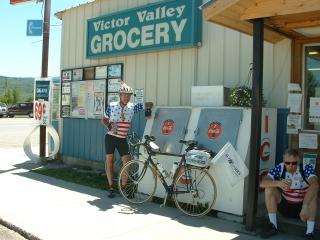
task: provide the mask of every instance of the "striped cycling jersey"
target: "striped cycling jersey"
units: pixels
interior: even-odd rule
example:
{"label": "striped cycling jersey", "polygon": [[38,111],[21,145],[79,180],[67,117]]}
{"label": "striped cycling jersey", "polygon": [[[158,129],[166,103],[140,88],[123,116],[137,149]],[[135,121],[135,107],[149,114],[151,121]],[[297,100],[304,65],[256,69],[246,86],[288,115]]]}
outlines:
{"label": "striped cycling jersey", "polygon": [[144,109],[144,104],[140,103],[135,104],[130,102],[125,106],[122,108],[120,104],[120,102],[111,102],[108,107],[104,115],[109,121],[112,125],[112,129],[108,131],[108,134],[111,135],[121,138],[125,138],[126,137],[130,127],[131,121],[133,117],[134,113],[135,113]]}
{"label": "striped cycling jersey", "polygon": [[[298,165],[296,172],[292,174],[290,172],[286,171],[285,175],[285,179],[291,179],[292,181],[291,187],[287,190],[282,190],[282,195],[289,203],[293,204],[302,203],[308,188],[308,184],[303,180],[301,173],[299,169],[301,165]],[[284,163],[280,163],[270,170],[268,174],[273,180],[276,179],[280,179],[282,173],[284,168]],[[310,177],[315,176],[315,171],[312,165],[308,164],[303,169],[306,181],[307,179],[308,181]]]}

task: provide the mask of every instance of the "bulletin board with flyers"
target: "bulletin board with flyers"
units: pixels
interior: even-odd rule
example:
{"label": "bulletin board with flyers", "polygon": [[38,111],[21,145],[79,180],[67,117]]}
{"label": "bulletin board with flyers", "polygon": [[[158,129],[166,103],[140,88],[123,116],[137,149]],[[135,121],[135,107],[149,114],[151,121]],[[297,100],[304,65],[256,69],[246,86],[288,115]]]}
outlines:
{"label": "bulletin board with flyers", "polygon": [[61,111],[60,116],[64,118],[100,119],[103,115],[106,107],[109,102],[118,101],[118,90],[122,81],[123,73],[123,64],[119,63],[120,64],[112,64],[100,66],[62,70],[61,97]]}

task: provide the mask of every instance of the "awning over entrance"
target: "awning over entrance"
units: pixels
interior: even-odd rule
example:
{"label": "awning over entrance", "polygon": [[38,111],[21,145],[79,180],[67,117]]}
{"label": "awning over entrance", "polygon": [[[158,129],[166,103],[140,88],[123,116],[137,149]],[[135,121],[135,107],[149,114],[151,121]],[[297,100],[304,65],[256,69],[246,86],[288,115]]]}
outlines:
{"label": "awning over entrance", "polygon": [[252,19],[264,18],[265,34],[264,39],[270,42],[275,43],[287,37],[289,38],[298,39],[313,38],[320,37],[320,0],[210,0],[201,6],[204,14],[207,21],[213,22],[233,29],[245,33],[252,35]]}

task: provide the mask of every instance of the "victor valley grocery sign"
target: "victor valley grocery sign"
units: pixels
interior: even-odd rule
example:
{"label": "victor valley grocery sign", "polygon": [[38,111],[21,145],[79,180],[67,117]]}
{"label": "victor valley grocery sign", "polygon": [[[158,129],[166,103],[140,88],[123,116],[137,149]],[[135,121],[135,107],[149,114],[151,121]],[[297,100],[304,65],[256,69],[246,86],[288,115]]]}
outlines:
{"label": "victor valley grocery sign", "polygon": [[201,45],[201,32],[202,20],[201,11],[197,8],[201,4],[201,0],[176,0],[172,1],[164,1],[154,4],[149,4],[141,7],[103,16],[88,20],[87,25],[87,58],[103,56],[110,56],[160,50],[171,48],[178,48],[196,46]]}

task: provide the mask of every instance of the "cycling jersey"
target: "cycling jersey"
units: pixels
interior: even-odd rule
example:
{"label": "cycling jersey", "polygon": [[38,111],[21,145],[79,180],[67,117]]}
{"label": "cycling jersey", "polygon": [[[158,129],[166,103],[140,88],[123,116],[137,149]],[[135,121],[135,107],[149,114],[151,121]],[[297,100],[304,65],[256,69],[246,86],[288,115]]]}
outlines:
{"label": "cycling jersey", "polygon": [[[298,166],[296,172],[293,174],[289,173],[291,172],[286,171],[285,175],[285,179],[290,179],[292,180],[292,184],[288,190],[283,190],[282,192],[282,196],[286,199],[288,203],[295,204],[303,202],[304,197],[308,188],[308,184],[304,181],[302,175],[301,176],[300,166]],[[273,180],[278,179],[280,179],[280,177],[283,171],[284,167],[284,163],[280,163],[270,170],[268,174]],[[305,176],[306,180],[309,180],[310,177],[315,176],[315,171],[312,165],[308,164],[303,169]]]}
{"label": "cycling jersey", "polygon": [[121,138],[126,138],[128,132],[130,127],[131,121],[133,117],[134,113],[135,113],[144,109],[144,105],[143,103],[139,103],[135,104],[130,102],[125,106],[122,108],[120,104],[120,102],[111,102],[108,107],[107,110],[104,115],[109,121],[112,125],[111,131],[110,129],[107,134],[115,136]]}

